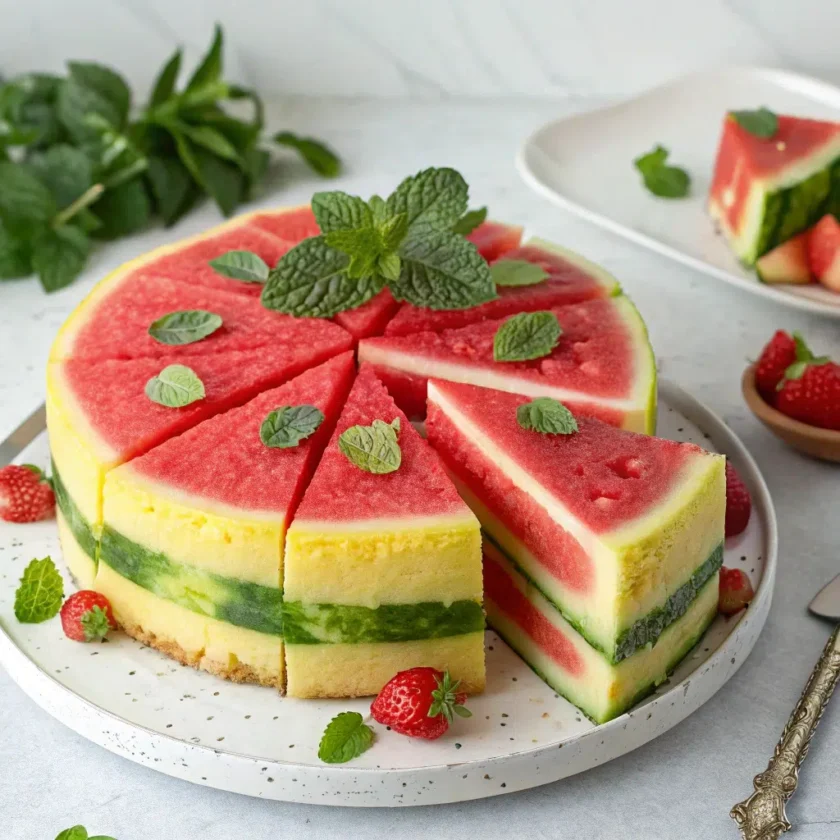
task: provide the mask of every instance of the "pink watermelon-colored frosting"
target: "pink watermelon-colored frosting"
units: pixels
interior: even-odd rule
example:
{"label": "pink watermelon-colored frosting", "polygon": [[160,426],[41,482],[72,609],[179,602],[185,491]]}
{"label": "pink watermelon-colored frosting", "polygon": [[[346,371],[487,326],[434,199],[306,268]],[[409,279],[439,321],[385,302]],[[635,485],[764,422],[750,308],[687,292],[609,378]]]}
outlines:
{"label": "pink watermelon-colored frosting", "polygon": [[[348,352],[302,374],[280,387],[262,393],[244,405],[221,414],[164,443],[132,462],[132,469],[146,477],[182,491],[242,509],[284,512],[291,516],[324,446],[329,438],[351,385],[355,370],[352,353]],[[260,438],[260,426],[270,412],[281,406],[311,405],[320,409],[326,418],[317,431],[294,447],[281,449],[265,447]]]}
{"label": "pink watermelon-colored frosting", "polygon": [[510,225],[489,220],[482,223],[466,237],[471,242],[475,245],[479,253],[489,262],[496,260],[503,254],[516,248],[520,245],[523,231],[523,227]]}
{"label": "pink watermelon-colored frosting", "polygon": [[[447,404],[451,405],[523,471],[532,477],[563,506],[595,533],[608,532],[645,514],[666,497],[682,478],[682,470],[689,460],[702,452],[698,447],[620,430],[594,419],[577,417],[579,432],[568,435],[542,434],[522,428],[517,421],[517,407],[530,401],[527,397],[473,386],[435,380],[435,387]],[[455,453],[461,444],[451,442],[453,433],[464,438],[463,432],[438,420],[447,412],[432,401],[427,421],[428,438],[438,448]]]}
{"label": "pink watermelon-colored frosting", "polygon": [[314,214],[309,206],[299,207],[261,213],[249,218],[248,225],[268,232],[287,241],[295,243],[307,238],[319,235],[320,229],[315,218]]}
{"label": "pink watermelon-colored frosting", "polygon": [[520,260],[537,264],[548,273],[548,278],[541,283],[519,287],[498,287],[496,299],[469,309],[459,310],[432,310],[405,304],[388,324],[385,336],[401,336],[426,331],[439,332],[489,320],[504,318],[516,313],[549,309],[607,296],[611,290],[581,268],[571,263],[558,254],[532,245],[526,246],[504,253],[502,259]]}
{"label": "pink watermelon-colored frosting", "polygon": [[[393,401],[382,384],[367,366],[361,367],[335,431],[298,510],[297,519],[308,521],[356,521],[383,518],[405,518],[468,514],[468,509],[447,477],[437,456],[427,442],[422,439]],[[382,475],[369,473],[356,466],[339,450],[337,441],[340,434],[353,425],[370,425],[375,418],[389,423],[398,417],[401,425],[398,440],[402,455],[401,466],[394,472]]]}
{"label": "pink watermelon-colored frosting", "polygon": [[345,311],[335,316],[334,321],[344,328],[357,339],[381,335],[389,321],[399,307],[399,303],[395,300],[388,289],[384,289],[372,299],[358,308]]}

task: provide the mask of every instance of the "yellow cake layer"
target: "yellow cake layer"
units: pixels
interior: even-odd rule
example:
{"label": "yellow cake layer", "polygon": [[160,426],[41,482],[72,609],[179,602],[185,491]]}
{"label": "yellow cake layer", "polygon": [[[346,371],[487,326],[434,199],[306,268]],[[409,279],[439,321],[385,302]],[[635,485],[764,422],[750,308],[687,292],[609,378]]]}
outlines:
{"label": "yellow cake layer", "polygon": [[442,602],[447,605],[460,600],[482,600],[480,527],[477,518],[470,514],[466,516],[420,519],[367,521],[356,527],[343,523],[306,522],[294,521],[287,533],[285,556],[284,595],[286,600],[306,603],[351,605],[375,608],[383,604]]}
{"label": "yellow cake layer", "polygon": [[281,638],[240,627],[195,613],[157,596],[119,575],[104,562],[99,563],[94,588],[108,597],[112,605],[116,619],[128,634],[145,642],[181,662],[235,681],[254,682],[283,689],[284,675],[283,645]]}
{"label": "yellow cake layer", "polygon": [[70,529],[60,509],[56,508],[56,519],[61,547],[64,561],[76,583],[80,589],[89,589],[93,587],[96,571],[95,558],[91,558],[81,547]]}
{"label": "yellow cake layer", "polygon": [[461,687],[468,693],[480,693],[485,686],[484,651],[484,632],[475,632],[456,636],[415,641],[351,644],[299,644],[286,646],[287,695],[299,698],[373,696],[399,671],[424,666],[446,671],[455,679],[461,680]]}

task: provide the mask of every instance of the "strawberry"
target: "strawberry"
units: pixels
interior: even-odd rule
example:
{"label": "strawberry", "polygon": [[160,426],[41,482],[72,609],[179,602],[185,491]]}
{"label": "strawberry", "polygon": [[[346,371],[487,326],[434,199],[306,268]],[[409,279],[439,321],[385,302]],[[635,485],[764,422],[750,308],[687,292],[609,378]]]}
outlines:
{"label": "strawberry", "polygon": [[432,740],[444,735],[455,716],[470,717],[471,713],[463,704],[466,700],[466,694],[457,693],[458,681],[452,682],[448,674],[429,667],[417,667],[399,673],[384,686],[371,705],[372,716],[378,722],[401,734]]}
{"label": "strawberry", "polygon": [[117,626],[109,600],[103,594],[90,590],[81,590],[70,596],[63,605],[60,612],[62,626],[66,636],[74,641],[87,642],[96,641],[104,639],[110,630]]}
{"label": "strawberry", "polygon": [[54,515],[55,503],[55,496],[49,481],[39,468],[31,465],[10,465],[0,469],[0,519],[11,522],[20,523],[33,522],[49,518]]}
{"label": "strawberry", "polygon": [[749,521],[751,510],[751,498],[748,490],[740,476],[727,459],[726,466],[726,498],[725,521],[725,536],[730,537],[742,533],[746,528]]}
{"label": "strawberry", "polygon": [[718,611],[722,614],[728,616],[735,614],[748,605],[752,600],[755,594],[750,580],[742,570],[722,567],[720,571],[719,590],[719,600]]}
{"label": "strawberry", "polygon": [[786,369],[796,361],[796,347],[794,339],[786,332],[778,330],[763,350],[756,365],[755,380],[757,389],[766,402],[774,406],[777,392],[777,386],[784,376]]}
{"label": "strawberry", "polygon": [[796,361],[787,368],[784,376],[777,386],[776,408],[788,416],[810,425],[840,431],[840,366],[833,362],[827,357],[815,357],[800,336],[795,335],[796,346]]}

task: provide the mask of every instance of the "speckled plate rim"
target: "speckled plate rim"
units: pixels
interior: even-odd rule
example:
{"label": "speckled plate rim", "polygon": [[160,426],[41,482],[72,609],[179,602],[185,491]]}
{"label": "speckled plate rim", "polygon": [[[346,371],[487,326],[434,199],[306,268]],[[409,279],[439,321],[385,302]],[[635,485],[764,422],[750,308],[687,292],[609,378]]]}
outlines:
{"label": "speckled plate rim", "polygon": [[[350,806],[406,806],[459,802],[528,789],[574,775],[623,755],[663,734],[704,704],[735,674],[755,644],[769,613],[777,568],[778,536],[775,512],[767,486],[752,456],[734,433],[711,410],[676,385],[662,380],[659,385],[660,398],[706,431],[716,447],[731,459],[750,488],[755,512],[764,525],[765,567],[753,602],[714,654],[694,672],[639,708],[584,733],[546,745],[478,760],[402,769],[372,769],[275,761],[191,743],[128,721],[76,694],[53,678],[26,655],[0,626],[0,661],[14,681],[44,710],[79,734],[115,753],[164,773],[199,784],[238,793],[283,801]],[[0,466],[11,459],[44,430],[43,409],[39,409],[0,445]],[[266,779],[265,767],[274,775]]]}

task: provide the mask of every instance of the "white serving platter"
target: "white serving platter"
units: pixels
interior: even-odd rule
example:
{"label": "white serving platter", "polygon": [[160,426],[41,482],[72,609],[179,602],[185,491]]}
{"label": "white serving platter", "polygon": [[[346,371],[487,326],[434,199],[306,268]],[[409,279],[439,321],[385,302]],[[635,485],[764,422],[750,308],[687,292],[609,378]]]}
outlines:
{"label": "white serving platter", "polygon": [[[487,631],[488,683],[486,694],[470,700],[473,718],[457,721],[448,734],[434,742],[413,741],[374,724],[378,738],[372,749],[348,765],[323,765],[316,756],[322,728],[338,711],[368,711],[369,700],[297,701],[256,686],[236,685],[176,664],[156,651],[117,633],[105,644],[80,644],[64,638],[58,618],[39,625],[21,625],[12,614],[15,585],[29,559],[49,554],[59,561],[60,553],[54,522],[15,526],[0,522],[0,663],[33,700],[71,729],[117,754],[170,775],[220,789],[277,800],[351,806],[402,806],[462,801],[526,789],[579,773],[630,751],[664,733],[702,705],[736,672],[756,642],[770,608],[777,558],[777,527],[771,499],[754,461],[732,431],[710,411],[673,384],[660,386],[659,434],[726,453],[747,481],[755,505],[746,533],[727,542],[724,564],[745,569],[758,592],[748,611],[727,620],[720,616],[667,683],[634,709],[608,724],[595,726],[542,682],[493,632]],[[37,414],[0,447],[0,464],[12,457],[46,467],[49,459],[42,414]],[[66,592],[74,589],[67,575]]]}
{"label": "white serving platter", "polygon": [[[523,144],[515,162],[522,177],[533,189],[578,215],[631,240],[735,286],[792,307],[840,318],[840,296],[817,284],[803,286],[763,284],[738,262],[706,212],[706,203],[724,114],[729,110],[766,106],[779,113],[840,121],[840,88],[811,78],[775,69],[730,68],[689,75],[619,104],[549,122],[534,132]],[[671,151],[669,161],[687,169],[693,180],[688,198],[672,200],[655,197],[645,189],[632,161],[659,143]]]}

